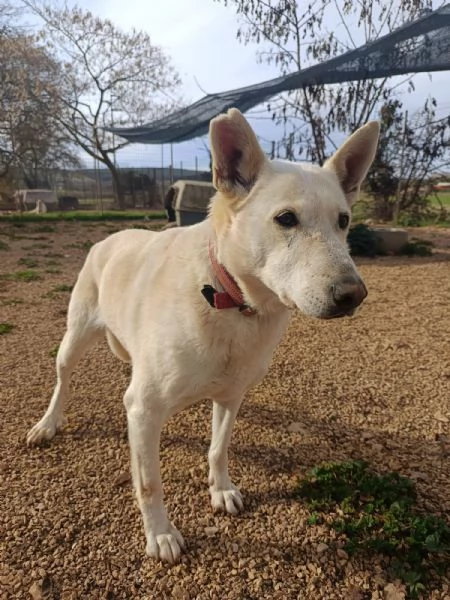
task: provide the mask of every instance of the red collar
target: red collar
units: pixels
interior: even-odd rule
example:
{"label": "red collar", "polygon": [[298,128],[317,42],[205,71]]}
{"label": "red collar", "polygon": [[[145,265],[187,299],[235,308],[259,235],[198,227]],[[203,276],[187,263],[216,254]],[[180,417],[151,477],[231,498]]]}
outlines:
{"label": "red collar", "polygon": [[217,309],[239,308],[239,311],[246,316],[251,316],[257,313],[255,310],[245,304],[244,298],[242,292],[234,279],[224,266],[219,263],[216,258],[211,242],[209,244],[209,257],[214,274],[224,290],[223,292],[219,292],[210,285],[205,285],[202,290],[202,293],[211,306]]}

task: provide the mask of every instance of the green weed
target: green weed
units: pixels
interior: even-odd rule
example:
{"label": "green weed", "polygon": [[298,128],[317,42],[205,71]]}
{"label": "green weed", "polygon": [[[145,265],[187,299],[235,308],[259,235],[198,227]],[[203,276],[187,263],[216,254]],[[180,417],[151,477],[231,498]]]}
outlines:
{"label": "green weed", "polygon": [[67,245],[68,248],[72,248],[81,249],[87,251],[96,243],[90,240],[86,240],[85,242],[78,242],[70,244]]}
{"label": "green weed", "polygon": [[6,323],[0,323],[0,335],[8,334],[10,332],[15,328],[15,325],[8,323],[4,322]]}
{"label": "green weed", "polygon": [[7,299],[3,299],[0,301],[3,306],[14,306],[18,305],[27,304],[26,303],[23,299],[17,298],[5,298]]}
{"label": "green weed", "polygon": [[29,270],[19,271],[14,273],[2,275],[1,278],[12,281],[22,281],[26,282],[35,281],[43,278],[35,271],[29,268]]}
{"label": "green weed", "polygon": [[49,356],[53,358],[55,358],[56,357],[59,350],[59,344],[56,345],[56,346],[49,351]]}
{"label": "green weed", "polygon": [[63,292],[72,292],[73,288],[73,285],[61,284],[56,286],[55,286],[52,291],[56,293]]}
{"label": "green weed", "polygon": [[45,272],[51,274],[61,274],[62,272],[62,270],[58,268],[52,266],[45,268]]}
{"label": "green weed", "polygon": [[359,461],[349,461],[342,463],[326,463],[311,470],[297,485],[295,495],[305,499],[312,512],[309,523],[317,523],[321,512],[331,512],[339,515],[331,520],[331,526],[346,538],[346,550],[350,555],[357,552],[369,554],[380,553],[390,557],[393,574],[406,584],[410,597],[416,597],[425,589],[427,583],[434,573],[443,573],[448,566],[450,558],[450,528],[447,522],[437,517],[419,512],[416,506],[416,490],[413,482],[397,473],[378,474],[369,469],[367,463]]}
{"label": "green weed", "polygon": [[56,227],[51,225],[45,224],[37,226],[33,230],[33,232],[40,233],[53,233],[56,231]]}
{"label": "green weed", "polygon": [[51,245],[42,243],[36,243],[28,246],[24,246],[22,249],[22,250],[27,251],[47,249],[51,249]]}
{"label": "green weed", "polygon": [[18,260],[18,263],[27,267],[31,269],[38,267],[39,264],[38,261],[32,258],[27,257],[23,257]]}

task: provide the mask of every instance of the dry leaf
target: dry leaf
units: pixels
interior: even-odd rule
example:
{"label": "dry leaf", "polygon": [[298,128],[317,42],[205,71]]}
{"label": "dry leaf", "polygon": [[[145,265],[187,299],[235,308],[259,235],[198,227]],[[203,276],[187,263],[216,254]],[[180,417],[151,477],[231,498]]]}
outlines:
{"label": "dry leaf", "polygon": [[293,422],[287,427],[287,431],[291,433],[300,433],[305,434],[310,433],[308,429],[303,423],[299,422]]}
{"label": "dry leaf", "polygon": [[393,583],[390,583],[385,586],[383,590],[383,594],[384,600],[405,600],[406,596],[405,589],[403,585],[399,584],[398,586]]}
{"label": "dry leaf", "polygon": [[450,421],[449,417],[443,414],[439,411],[438,411],[434,414],[433,418],[438,421],[444,423],[449,423]]}

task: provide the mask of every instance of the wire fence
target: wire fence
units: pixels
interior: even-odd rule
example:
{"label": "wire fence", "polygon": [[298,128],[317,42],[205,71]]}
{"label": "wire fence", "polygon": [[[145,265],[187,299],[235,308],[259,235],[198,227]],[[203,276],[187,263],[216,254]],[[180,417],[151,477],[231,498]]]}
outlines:
{"label": "wire fence", "polygon": [[[116,206],[115,187],[111,172],[107,169],[96,166],[96,168],[83,168],[75,170],[52,170],[40,173],[33,187],[52,190],[56,193],[59,200],[59,206],[48,206],[50,210],[56,208],[77,207],[86,209],[107,210]],[[163,168],[150,167],[146,168],[118,168],[121,186],[125,193],[125,208],[131,208],[162,209],[165,195],[171,184],[181,179],[207,181],[211,181],[211,174],[207,171],[168,166]],[[15,191],[30,188],[18,173],[14,180]]]}

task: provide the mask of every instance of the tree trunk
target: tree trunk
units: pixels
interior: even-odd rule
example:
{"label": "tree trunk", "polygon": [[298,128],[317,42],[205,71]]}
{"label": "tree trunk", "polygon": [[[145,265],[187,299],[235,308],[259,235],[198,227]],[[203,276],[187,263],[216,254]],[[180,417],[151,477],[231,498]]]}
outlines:
{"label": "tree trunk", "polygon": [[123,186],[120,174],[116,168],[114,167],[111,171],[112,176],[113,180],[113,186],[115,198],[115,204],[119,210],[125,210],[126,208],[125,187]]}
{"label": "tree trunk", "polygon": [[126,206],[125,195],[125,188],[122,182],[119,171],[116,166],[111,160],[106,152],[102,152],[100,151],[103,159],[102,161],[109,170],[111,174],[113,183],[113,189],[115,200],[115,204],[117,208],[121,210],[125,210]]}

